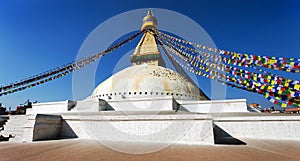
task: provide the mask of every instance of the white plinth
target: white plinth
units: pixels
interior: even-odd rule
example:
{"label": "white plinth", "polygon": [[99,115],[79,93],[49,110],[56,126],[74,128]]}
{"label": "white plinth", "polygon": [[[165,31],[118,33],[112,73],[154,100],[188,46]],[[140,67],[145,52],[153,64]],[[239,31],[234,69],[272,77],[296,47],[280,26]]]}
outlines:
{"label": "white plinth", "polygon": [[66,101],[53,102],[49,102],[41,103],[32,104],[32,109],[27,109],[26,113],[29,114],[46,114],[59,113],[66,112],[70,110],[72,106],[75,106],[75,102],[70,100],[66,100]]}
{"label": "white plinth", "polygon": [[150,97],[128,97],[123,99],[117,100],[109,100],[107,101],[108,103],[111,107],[112,108],[117,111],[165,111],[176,110],[177,108],[177,104],[174,98],[171,96],[152,97],[148,96]]}
{"label": "white plinth", "polygon": [[300,116],[294,116],[290,115],[282,116],[274,114],[273,116],[252,116],[230,117],[220,117],[214,118],[214,124],[233,137],[238,138],[243,138],[264,139],[268,139],[291,140],[300,140]]}
{"label": "white plinth", "polygon": [[108,105],[106,101],[105,100],[91,99],[84,99],[86,100],[76,101],[76,105],[74,109],[72,110],[75,111],[75,110],[82,111],[96,111],[94,112],[106,110]]}
{"label": "white plinth", "polygon": [[191,112],[208,113],[219,113],[238,112],[248,112],[247,110],[246,99],[232,99],[228,100],[218,100],[204,101],[184,100],[177,100],[177,101],[180,105],[180,110],[187,110]]}
{"label": "white plinth", "polygon": [[73,137],[75,136],[79,138],[90,139],[95,139],[101,142],[102,141],[138,142],[165,143],[199,144],[206,144],[213,145],[214,143],[212,120],[211,116],[196,114],[178,114],[172,111],[168,114],[141,113],[137,114],[124,115],[124,113],[115,111],[112,113],[105,113],[107,112],[99,113],[79,114],[69,115],[71,114],[62,115],[64,122],[62,128],[61,136],[69,137]]}

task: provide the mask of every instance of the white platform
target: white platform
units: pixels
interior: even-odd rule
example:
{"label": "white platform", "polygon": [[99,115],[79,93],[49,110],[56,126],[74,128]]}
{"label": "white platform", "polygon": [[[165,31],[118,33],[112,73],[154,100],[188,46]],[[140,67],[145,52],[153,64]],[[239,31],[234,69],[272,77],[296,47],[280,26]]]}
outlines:
{"label": "white platform", "polygon": [[76,105],[74,109],[72,110],[79,111],[103,111],[109,109],[108,107],[108,103],[104,100],[90,99],[84,99],[86,100],[76,101]]}
{"label": "white platform", "polygon": [[222,113],[241,112],[248,112],[247,110],[246,99],[232,99],[228,100],[215,100],[207,101],[187,100],[177,100],[177,101],[180,105],[180,110],[187,110],[191,112],[208,113]]}
{"label": "white platform", "polygon": [[171,96],[162,96],[158,97],[130,97],[119,100],[107,100],[87,99],[80,101],[70,101],[70,100],[58,102],[53,102],[41,103],[33,104],[32,109],[29,109],[27,113],[32,114],[47,114],[62,113],[74,110],[79,111],[103,111],[107,110],[124,111],[165,111],[176,110],[192,112],[205,113],[219,113],[242,112],[247,112],[246,99],[217,100],[208,101],[192,100],[176,100]]}
{"label": "white platform", "polygon": [[38,103],[32,104],[32,109],[27,109],[26,114],[46,114],[57,113],[66,112],[70,110],[71,110],[71,108],[75,106],[75,101],[67,100],[66,101],[52,102]]}
{"label": "white platform", "polygon": [[211,145],[214,144],[212,117],[207,115],[183,113],[176,113],[172,111],[161,113],[152,112],[142,113],[136,113],[118,112],[115,111],[111,112],[107,112],[72,114],[62,114],[63,122],[61,136],[66,137],[75,137],[87,139],[95,139],[101,142],[111,141],[130,142],[140,142],[163,143],[197,144],[207,144]]}
{"label": "white platform", "polygon": [[275,114],[271,115],[265,115],[259,113],[255,116],[243,116],[243,115],[232,117],[214,117],[213,123],[231,136],[237,138],[243,138],[264,139],[268,139],[291,140],[300,140],[300,116],[288,114],[286,115]]}
{"label": "white platform", "polygon": [[150,97],[128,97],[121,100],[109,100],[107,101],[110,106],[116,111],[164,111],[177,110],[178,106],[176,100],[171,96],[152,97],[148,96]]}

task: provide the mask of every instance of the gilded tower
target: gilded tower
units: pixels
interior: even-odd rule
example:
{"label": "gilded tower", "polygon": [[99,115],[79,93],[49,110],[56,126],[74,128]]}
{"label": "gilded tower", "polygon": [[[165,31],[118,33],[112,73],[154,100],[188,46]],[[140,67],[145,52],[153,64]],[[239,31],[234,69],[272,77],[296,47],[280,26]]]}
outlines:
{"label": "gilded tower", "polygon": [[[165,67],[165,63],[162,58],[161,54],[154,36],[151,32],[145,32],[137,46],[133,54],[130,58],[132,65],[136,65],[145,64],[161,66]],[[143,19],[143,23],[141,29],[142,30],[148,29],[157,30],[157,19],[153,16],[152,11],[153,10],[149,9],[147,14]]]}

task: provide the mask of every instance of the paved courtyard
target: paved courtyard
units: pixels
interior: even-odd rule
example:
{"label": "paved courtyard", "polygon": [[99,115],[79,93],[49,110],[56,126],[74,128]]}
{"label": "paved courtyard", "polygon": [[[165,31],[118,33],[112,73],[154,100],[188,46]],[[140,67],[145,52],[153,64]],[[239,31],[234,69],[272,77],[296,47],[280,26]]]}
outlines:
{"label": "paved courtyard", "polygon": [[[263,140],[242,140],[248,144],[246,145],[225,145],[203,146],[172,145],[165,149],[153,153],[145,154],[128,154],[117,152],[106,147],[93,140],[71,139],[64,140],[44,141],[22,144],[3,142],[0,143],[0,160],[3,161],[19,160],[26,161],[26,160],[31,161],[51,160],[60,161],[72,161],[87,160],[91,161],[96,160],[105,160],[122,161],[126,160],[130,161],[141,160],[147,161],[164,160],[180,161],[187,160],[223,160],[233,161],[248,160],[270,160],[274,161],[291,160],[300,160],[300,141],[285,141]],[[128,148],[135,146],[134,144],[127,144]],[[137,146],[143,146],[142,144]]]}

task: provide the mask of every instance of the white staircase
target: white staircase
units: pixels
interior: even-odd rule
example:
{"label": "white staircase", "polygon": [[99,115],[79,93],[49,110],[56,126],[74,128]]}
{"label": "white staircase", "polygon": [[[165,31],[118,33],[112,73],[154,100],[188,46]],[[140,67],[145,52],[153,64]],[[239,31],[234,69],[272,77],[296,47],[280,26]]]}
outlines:
{"label": "white staircase", "polygon": [[5,128],[0,132],[0,135],[7,137],[11,134],[11,135],[15,137],[9,139],[10,142],[14,142],[21,143],[23,142],[23,137],[25,126],[26,121],[27,123],[27,116],[25,115],[11,115],[3,127]]}

